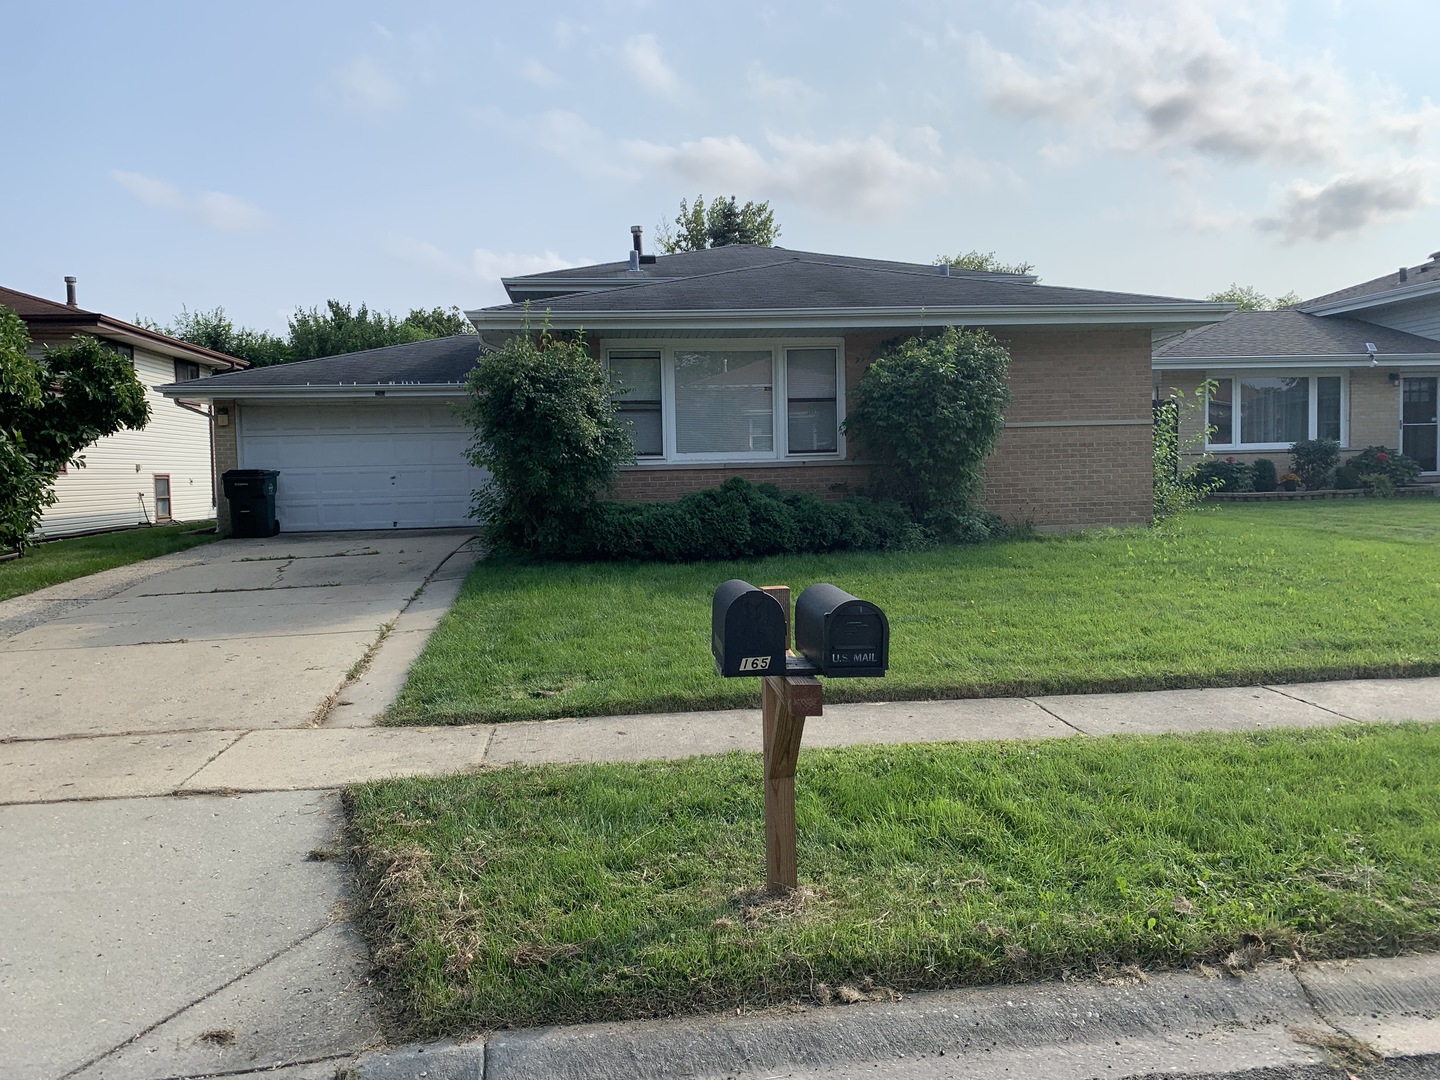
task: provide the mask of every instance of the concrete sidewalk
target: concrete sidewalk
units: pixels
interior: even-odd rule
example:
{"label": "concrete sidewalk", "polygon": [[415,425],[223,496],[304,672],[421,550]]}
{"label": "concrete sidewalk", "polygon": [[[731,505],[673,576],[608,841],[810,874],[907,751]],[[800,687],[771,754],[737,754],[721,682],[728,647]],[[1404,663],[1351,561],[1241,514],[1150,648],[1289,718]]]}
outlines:
{"label": "concrete sidewalk", "polygon": [[[759,749],[759,703],[754,710],[638,715],[453,727],[324,726],[190,731],[0,742],[0,805],[7,804],[184,794],[323,789],[392,776],[445,774],[502,765],[666,759]],[[805,748],[862,744],[1040,738],[1326,726],[1371,721],[1440,720],[1440,677],[1091,695],[834,705],[805,725]],[[438,602],[416,613],[414,629],[403,629],[378,653],[375,672],[345,688],[334,710],[354,709],[356,724],[364,724],[394,696],[410,660],[445,607]]]}

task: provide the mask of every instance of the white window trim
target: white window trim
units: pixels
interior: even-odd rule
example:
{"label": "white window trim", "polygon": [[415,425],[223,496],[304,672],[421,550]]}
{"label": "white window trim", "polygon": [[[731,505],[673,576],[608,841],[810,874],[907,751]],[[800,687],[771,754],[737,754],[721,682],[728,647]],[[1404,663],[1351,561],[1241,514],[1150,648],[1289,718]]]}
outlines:
{"label": "white window trim", "polygon": [[1315,379],[1320,378],[1340,378],[1340,446],[1349,448],[1349,371],[1326,369],[1293,369],[1263,368],[1228,370],[1205,373],[1206,386],[1204,419],[1208,433],[1210,397],[1208,387],[1209,382],[1227,379],[1232,380],[1231,419],[1232,443],[1211,442],[1207,433],[1206,451],[1268,451],[1289,450],[1294,442],[1247,443],[1240,441],[1242,429],[1240,383],[1248,378],[1291,378],[1304,377],[1308,379],[1308,410],[1307,439],[1315,439],[1318,428],[1318,397]]}
{"label": "white window trim", "polygon": [[[845,350],[843,338],[786,338],[642,339],[618,339],[601,341],[602,360],[608,373],[610,352],[659,352],[661,367],[661,410],[664,452],[660,455],[637,456],[635,467],[651,466],[833,462],[845,459],[846,449],[842,427],[846,414]],[[773,450],[760,452],[680,453],[677,448],[674,359],[676,351],[709,351],[771,351],[772,363],[772,410]],[[837,450],[833,452],[806,452],[790,454],[788,444],[788,366],[785,362],[786,349],[834,349],[836,357]]]}

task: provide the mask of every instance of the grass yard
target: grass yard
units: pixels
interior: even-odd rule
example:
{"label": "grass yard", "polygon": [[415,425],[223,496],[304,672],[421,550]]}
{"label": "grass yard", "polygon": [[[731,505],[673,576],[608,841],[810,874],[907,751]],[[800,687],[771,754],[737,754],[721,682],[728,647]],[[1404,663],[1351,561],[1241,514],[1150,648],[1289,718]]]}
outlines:
{"label": "grass yard", "polygon": [[28,549],[23,558],[0,562],[0,601],[101,571],[209,543],[217,538],[213,535],[193,535],[204,523],[191,523],[119,531],[44,543]]}
{"label": "grass yard", "polygon": [[1114,971],[1118,967],[1244,966],[1265,955],[1335,958],[1440,946],[1440,727],[1412,724],[1247,734],[1063,739],[1036,743],[921,745],[803,752],[797,773],[800,891],[784,899],[764,896],[761,761],[743,753],[671,763],[510,768],[451,778],[386,781],[353,788],[346,795],[359,874],[356,910],[368,935],[395,1031],[407,1037],[465,1036],[495,1027],[629,1018],[800,1001],[852,1000],[868,993]]}
{"label": "grass yard", "polygon": [[494,558],[478,565],[414,668],[390,718],[399,723],[464,723],[757,705],[757,681],[716,677],[709,651],[710,598],[715,586],[730,577],[799,588],[825,579],[883,607],[891,620],[891,668],[888,678],[829,681],[826,693],[831,701],[893,700],[1231,685],[1366,676],[1435,674],[1440,665],[1440,499],[1231,504],[1203,508],[1164,528],[1103,532],[911,553],[781,557],[750,562],[690,564],[536,564]]}

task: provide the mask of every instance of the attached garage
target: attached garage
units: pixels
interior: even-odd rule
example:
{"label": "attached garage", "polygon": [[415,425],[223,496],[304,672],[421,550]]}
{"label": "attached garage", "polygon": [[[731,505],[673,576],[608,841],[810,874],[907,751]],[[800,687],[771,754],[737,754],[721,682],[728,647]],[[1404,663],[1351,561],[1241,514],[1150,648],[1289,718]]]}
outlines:
{"label": "attached garage", "polygon": [[[465,380],[479,356],[479,337],[468,334],[296,363],[264,367],[184,384],[184,395],[213,401],[216,469],[272,469],[279,472],[275,510],[282,532],[473,527],[476,523],[469,515],[473,492],[485,485],[487,474],[471,465],[465,455],[474,433],[453,408],[466,400]],[[222,531],[229,532],[228,503],[222,498],[218,511]],[[182,392],[178,384],[159,388],[169,397]]]}
{"label": "attached garage", "polygon": [[469,515],[472,493],[487,476],[464,458],[473,432],[456,418],[448,403],[373,399],[316,405],[249,403],[237,410],[238,461],[241,468],[279,470],[276,511],[283,531],[455,527],[474,523]]}

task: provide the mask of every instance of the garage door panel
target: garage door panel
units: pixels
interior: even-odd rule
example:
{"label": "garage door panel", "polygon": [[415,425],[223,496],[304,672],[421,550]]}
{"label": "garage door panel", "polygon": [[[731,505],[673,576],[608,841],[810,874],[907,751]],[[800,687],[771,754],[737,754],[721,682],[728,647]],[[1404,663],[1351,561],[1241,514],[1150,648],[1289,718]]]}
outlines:
{"label": "garage door panel", "polygon": [[247,404],[241,408],[240,459],[243,468],[272,468],[281,471],[277,491],[277,513],[284,531],[440,527],[473,525],[468,515],[473,490],[484,483],[488,475],[463,457],[474,434],[444,404],[365,403],[299,408]]}

